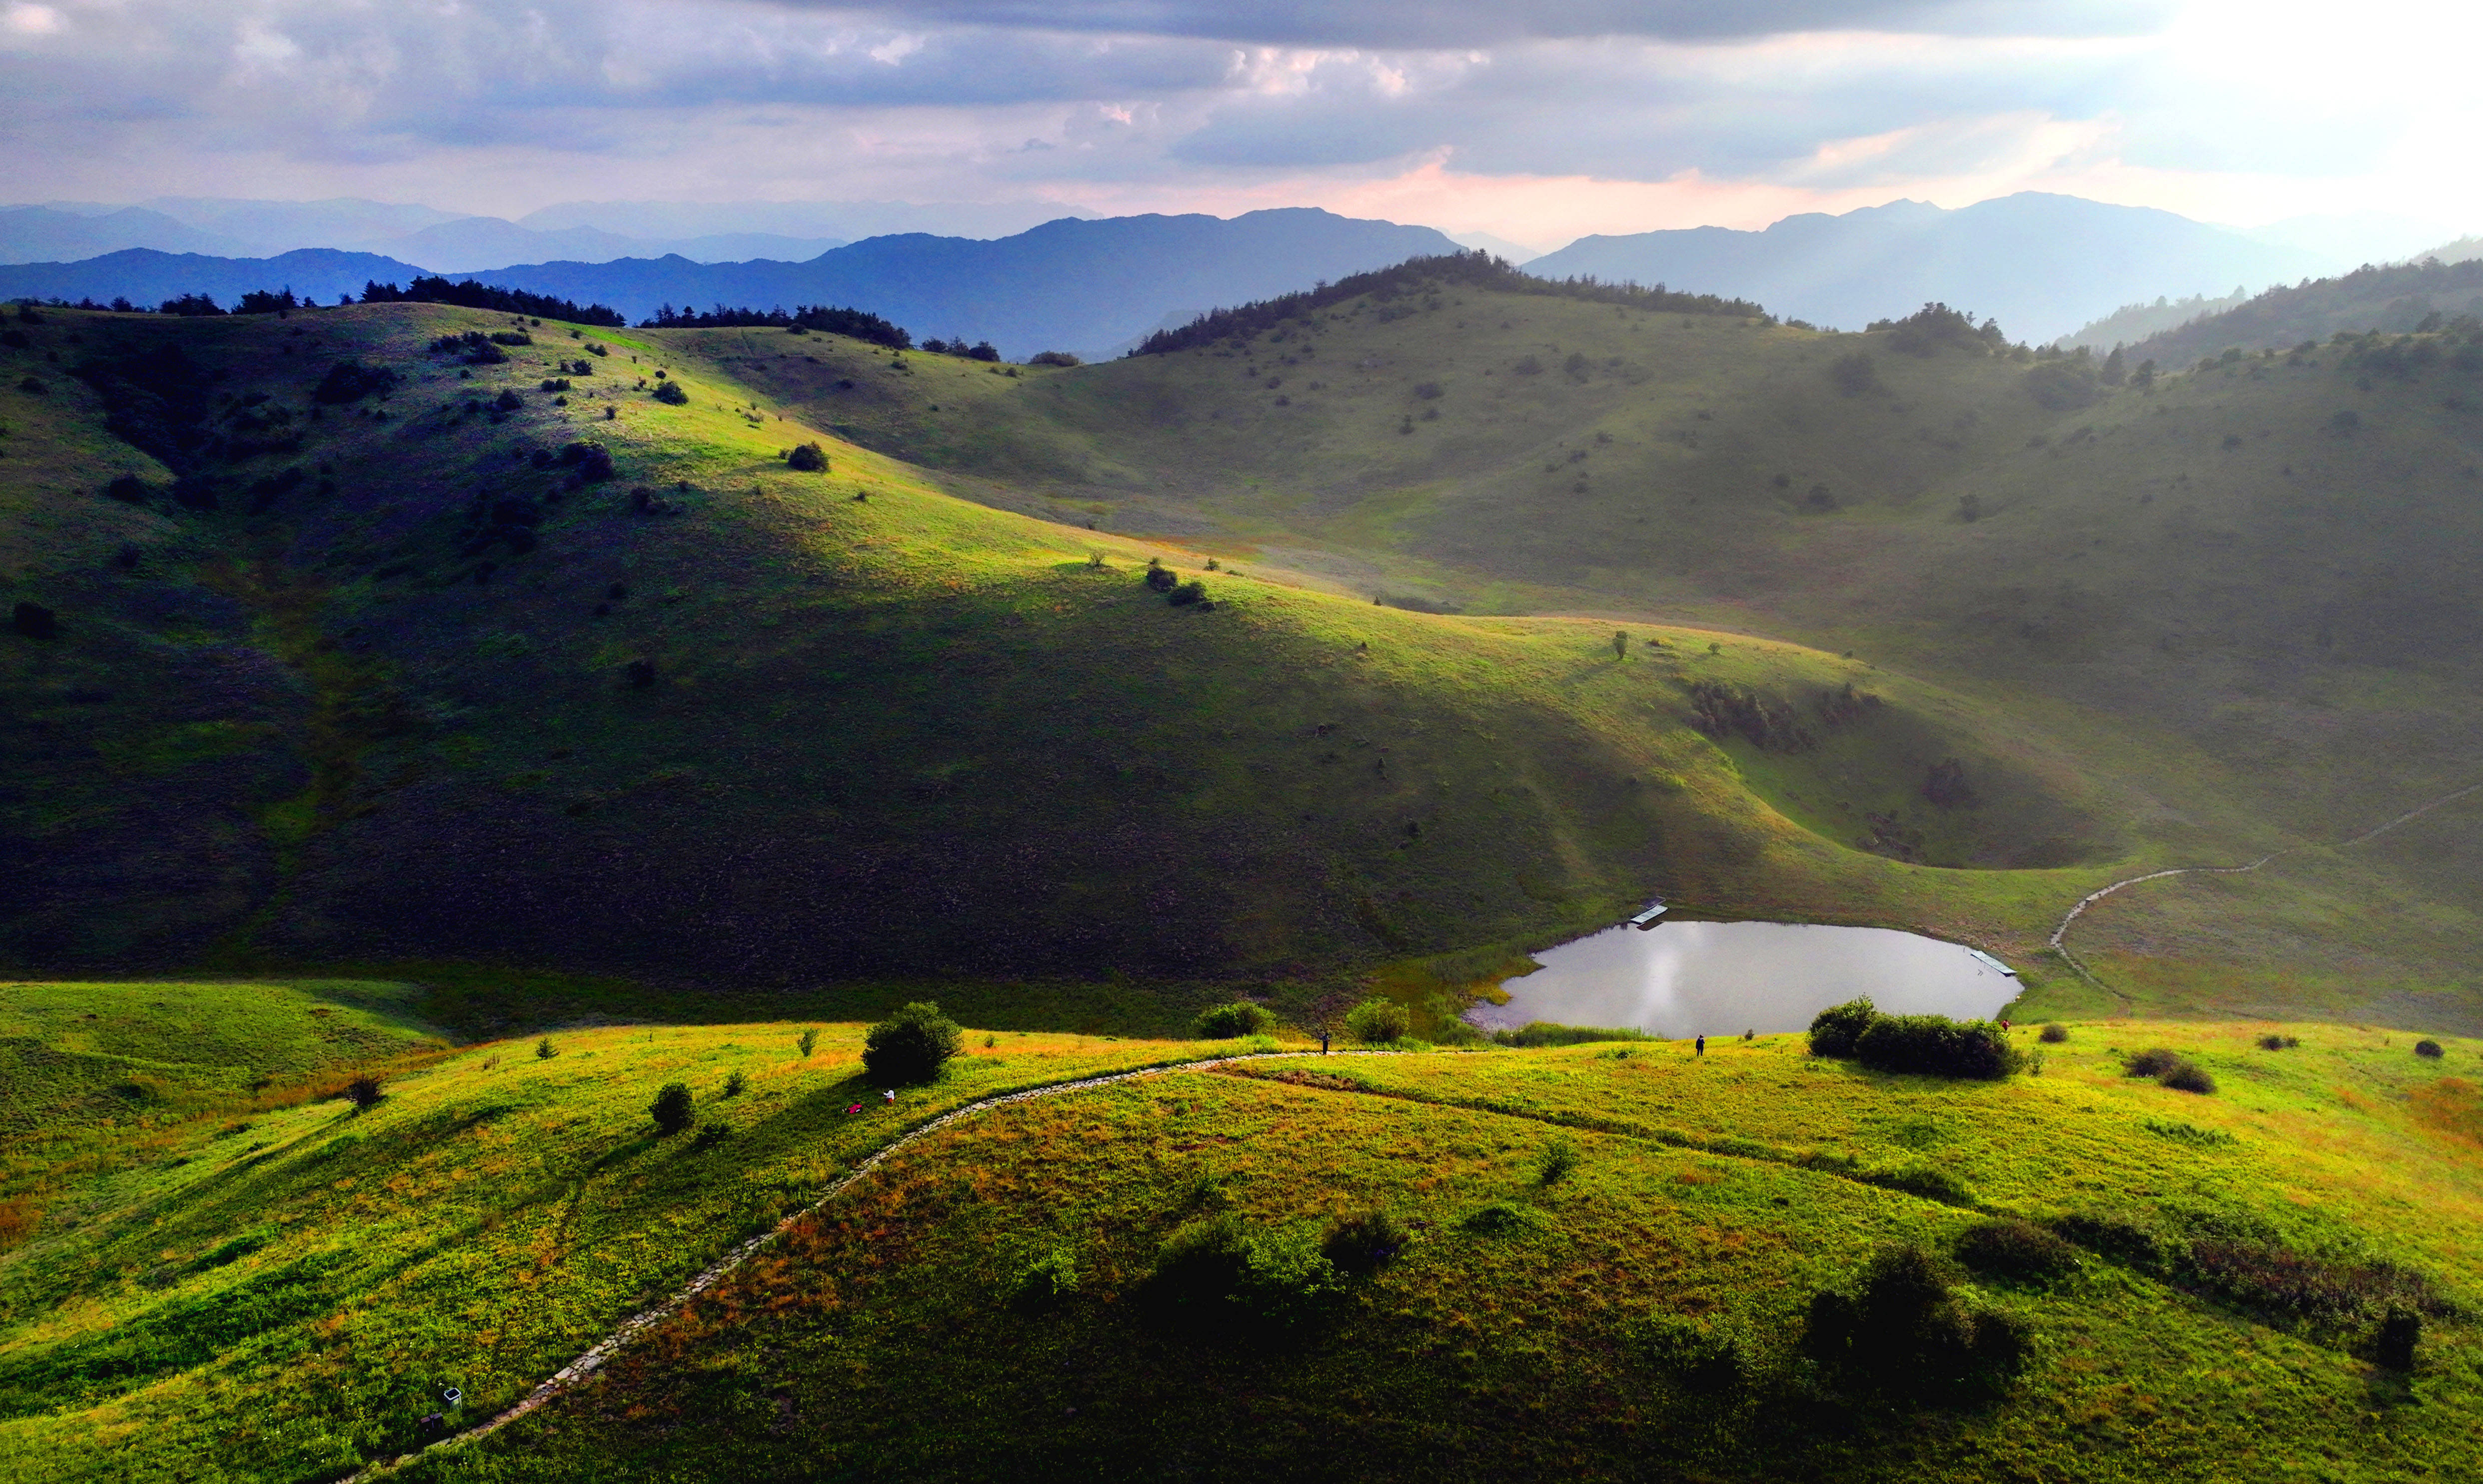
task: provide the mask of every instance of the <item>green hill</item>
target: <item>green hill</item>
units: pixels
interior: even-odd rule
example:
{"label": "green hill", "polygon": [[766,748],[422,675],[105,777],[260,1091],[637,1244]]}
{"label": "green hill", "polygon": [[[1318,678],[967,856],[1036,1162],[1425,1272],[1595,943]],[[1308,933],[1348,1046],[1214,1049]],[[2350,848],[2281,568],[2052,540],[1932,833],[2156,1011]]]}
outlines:
{"label": "green hill", "polygon": [[[469,962],[748,990],[877,975],[1306,981],[1386,961],[1554,938],[1659,891],[1722,909],[1916,924],[2022,949],[2089,875],[2058,872],[2128,853],[2125,808],[2042,737],[1973,702],[1802,647],[1636,623],[1625,658],[1603,622],[1431,617],[1316,591],[1279,569],[1209,567],[1185,550],[999,513],[934,490],[908,465],[827,437],[830,469],[797,472],[782,455],[817,435],[766,405],[773,377],[861,365],[862,347],[821,335],[578,331],[442,306],[373,305],[209,322],[46,310],[5,368],[43,386],[11,403],[2,598],[53,616],[0,645],[0,695],[33,724],[0,740],[12,853],[1,944],[21,967]],[[917,355],[874,373],[958,405],[1054,378]],[[1961,810],[1924,795],[1937,768],[1962,768],[1987,805]],[[1206,601],[1178,605],[1142,579],[1157,560],[1204,584]]]}
{"label": "green hill", "polygon": [[[2032,1074],[1988,1084],[1884,1075],[1803,1055],[1798,1038],[1360,1057],[1283,1058],[1147,1078],[989,1109],[910,1144],[583,1385],[477,1444],[422,1457],[401,1478],[1266,1476],[2053,1478],[2459,1477],[2476,1467],[2478,1224],[2474,1042],[2425,1060],[2403,1036],[2333,1025],[2072,1023]],[[395,1454],[505,1409],[601,1337],[912,1127],[984,1096],[1266,1046],[974,1031],[944,1079],[883,1103],[856,1067],[861,1026],[771,1022],[602,1026],[430,1054],[387,1071],[373,1107],[230,1090],[152,1122],[124,1149],[55,1160],[10,1141],[15,1247],[0,1259],[0,1471],[24,1480],[336,1478]],[[1947,1385],[1842,1369],[1804,1341],[1813,1294],[1858,1287],[1875,1254],[1911,1243],[1955,1268],[1936,1322],[2020,1339],[2018,1360]],[[13,1036],[67,1054],[95,1004],[182,1001],[195,988],[10,985]],[[294,1026],[407,1002],[401,985],[218,985],[235,1020]],[[1241,1308],[1150,1279],[1168,1236],[1226,1220],[1253,1256]],[[1396,1222],[1395,1251],[1365,1275],[1312,1262],[1327,1224],[1375,1207]],[[2201,1097],[2123,1073],[2134,1052],[2159,1047],[2195,1060],[2218,1085]],[[687,1085],[700,1132],[659,1137],[646,1110],[667,1081]],[[2417,1315],[2414,1370],[2379,1363],[2377,1328],[2394,1307]],[[2072,1238],[1981,1238],[1976,1230],[2021,1217]],[[107,1034],[164,1038],[135,1015]]]}
{"label": "green hill", "polygon": [[2123,893],[2080,923],[2088,946],[2130,957],[2116,983],[2145,998],[2192,1007],[2459,1001],[2473,1025],[2470,947],[2483,907],[2471,799],[2350,852],[2326,848],[2483,778],[2472,751],[2477,464],[2483,464],[2483,383],[2470,326],[2220,361],[2208,369],[2111,385],[2092,360],[2022,358],[1936,314],[1858,336],[1444,283],[1336,304],[1244,338],[1009,381],[933,358],[904,374],[850,350],[789,358],[723,331],[683,343],[791,410],[937,470],[967,496],[1117,531],[1169,534],[1233,563],[1286,562],[1340,591],[1433,611],[1594,613],[1768,634],[1905,671],[2009,718],[2119,790],[2121,829],[2163,864],[2244,863],[2273,850],[2311,847],[2258,875]]}

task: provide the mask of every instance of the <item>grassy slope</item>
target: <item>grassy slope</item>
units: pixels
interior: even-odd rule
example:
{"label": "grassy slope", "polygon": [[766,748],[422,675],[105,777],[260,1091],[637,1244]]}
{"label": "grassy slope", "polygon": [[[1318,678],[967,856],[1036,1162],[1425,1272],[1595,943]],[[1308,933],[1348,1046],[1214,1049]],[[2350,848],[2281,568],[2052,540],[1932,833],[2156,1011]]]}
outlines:
{"label": "grassy slope", "polygon": [[[1209,573],[1215,611],[1171,609],[1136,580],[1147,556],[1182,552],[999,513],[934,491],[907,465],[837,442],[830,474],[792,474],[776,457],[805,430],[751,404],[707,335],[535,330],[538,343],[467,377],[421,347],[437,333],[503,325],[483,313],[403,305],[207,324],[56,314],[27,354],[187,356],[207,368],[218,427],[265,391],[307,445],[216,468],[227,497],[213,516],[102,500],[101,475],[147,460],[101,446],[5,487],[17,540],[8,588],[62,610],[62,638],[0,645],[12,694],[47,698],[50,731],[15,761],[17,828],[77,869],[128,874],[154,808],[213,815],[232,890],[208,905],[169,889],[149,912],[30,878],[9,940],[18,960],[380,962],[461,958],[715,984],[792,986],[867,973],[1263,978],[1559,933],[1659,889],[1722,908],[1924,924],[2011,949],[2031,944],[2069,878],[1908,867],[1851,848],[1855,800],[1911,809],[1958,862],[2040,863],[2120,854],[2097,783],[1965,701],[1813,650],[1645,627],[1626,663],[1593,623],[1428,618],[1254,576]],[[1800,706],[1851,680],[1886,702],[1811,759],[1743,765],[1691,729],[1683,682],[1701,676],[1780,692]],[[163,713],[158,685],[205,656],[262,676],[273,701],[233,719]],[[1912,797],[1930,759],[1964,755],[2002,806],[1990,825],[1955,825]],[[405,376],[391,398],[303,416],[310,384],[348,354]],[[620,477],[584,489],[525,458],[588,436],[612,449]],[[592,342],[609,346],[562,409],[531,385]],[[889,380],[1003,385],[1011,379],[917,357]],[[476,522],[510,500],[541,511],[530,552]],[[84,437],[100,410],[67,381],[45,403]],[[655,404],[641,379],[677,355],[688,406]],[[290,465],[307,479],[253,516],[247,484]],[[855,354],[822,336],[777,336],[793,364]],[[526,405],[504,422],[470,410],[506,385]],[[143,549],[134,572],[108,559],[126,530]]]}
{"label": "grassy slope", "polygon": [[[2022,384],[2027,367],[1952,351],[1913,358],[1876,338],[1641,315],[1583,303],[1467,292],[1391,320],[1371,304],[1276,339],[1006,381],[948,366],[911,383],[860,357],[740,364],[774,398],[940,469],[974,497],[1095,518],[1108,528],[1171,532],[1230,559],[1291,560],[1350,591],[1480,610],[1645,612],[1794,638],[1933,677],[2121,784],[2119,824],[2169,862],[2245,861],[2274,847],[2336,840],[2472,781],[2478,389],[2444,359],[2408,380],[2349,366],[2333,346],[2297,362],[2256,360],[2110,395],[2096,407],[2047,412]],[[2296,977],[2322,1002],[2467,985],[2483,883],[2471,799],[2350,855],[2317,851],[2255,877],[2123,893],[2080,928],[2089,946],[2248,970],[2224,1003],[2283,997]],[[1874,357],[1881,390],[1848,397],[1826,375],[1830,360],[1858,349]],[[2161,978],[2123,982],[2146,997],[2173,994]]]}
{"label": "grassy slope", "polygon": [[[2299,1024],[2300,1048],[2262,1053],[2238,1027],[2089,1022],[2049,1051],[2043,1075],[1989,1086],[1883,1077],[1802,1057],[1795,1037],[1715,1045],[1702,1061],[1679,1044],[1255,1064],[1250,1077],[1190,1073],[994,1112],[917,1146],[586,1390],[469,1452],[422,1464],[417,1476],[451,1478],[1149,1475],[1625,1475],[1676,1466],[1715,1475],[1987,1479],[1999,1457],[2022,1478],[2415,1477],[2471,1469],[2483,1360],[2467,1322],[2437,1324],[2411,1387],[2370,1370],[2337,1338],[2288,1330],[2100,1260],[2052,1289],[1987,1285],[1982,1298],[2037,1325],[2036,1361],[2011,1400],[1911,1418],[1768,1394],[1743,1405],[1682,1396],[1634,1340],[1650,1313],[1740,1325],[1782,1366],[1804,1295],[1845,1278],[1877,1243],[1950,1239],[1974,1213],[1790,1161],[1816,1150],[1868,1171],[1939,1167],[2000,1210],[2112,1212],[2163,1226],[2257,1231],[2302,1251],[2411,1264],[2470,1307],[2483,1284],[2473,1042],[2420,1062],[2401,1036]],[[388,1101],[358,1117],[330,1102],[186,1121],[139,1163],[72,1179],[77,1228],[46,1231],[0,1262],[0,1458],[13,1478],[313,1478],[406,1444],[444,1385],[503,1406],[603,1329],[921,1115],[1001,1088],[1197,1054],[1195,1045],[981,1033],[943,1084],[849,1118],[858,1026],[830,1026],[806,1063],[780,1023],[568,1032],[547,1062],[521,1044],[475,1047],[391,1076]],[[1326,1327],[1277,1350],[1190,1339],[1146,1320],[1132,1291],[1161,1235],[1198,1207],[1203,1173],[1250,1219],[1283,1224],[1378,1202],[1428,1226],[1402,1262],[1350,1292]],[[1060,1313],[1026,1316],[1001,1298],[1015,1265],[1054,1246],[1073,1252],[1082,1286]],[[2169,1045],[2208,1066],[2223,1088],[2204,1100],[2120,1076],[2118,1054]],[[651,1138],[643,1108],[673,1078],[731,1135],[707,1150]],[[235,989],[243,1014],[297,1014],[304,993],[386,996],[378,986]],[[1565,1132],[1585,1155],[1578,1175],[1547,1189],[1532,1174],[1538,1151]],[[1458,1223],[1495,1200],[1533,1213],[1518,1235],[1482,1236]],[[20,1013],[58,1015],[93,991],[18,985]],[[211,1316],[238,1312],[256,1332],[222,1334]]]}
{"label": "grassy slope", "polygon": [[[319,1061],[298,1028],[306,1019],[365,1027],[365,1063],[410,986],[318,982],[296,984],[11,985],[6,1012],[58,1055],[96,1043],[182,1058],[165,1044],[201,1003],[248,1044],[213,1048],[217,1068],[143,1066],[189,1080],[119,1139],[67,1142],[56,1116],[44,1140],[16,1136],[8,1147],[19,1216],[39,1202],[40,1221],[0,1262],[0,1471],[14,1478],[128,1477],[312,1477],[411,1441],[410,1422],[449,1384],[494,1407],[514,1399],[650,1297],[670,1290],[742,1236],[806,1204],[826,1179],[906,1124],[990,1093],[1206,1050],[1171,1043],[1007,1032],[977,1038],[950,1077],[888,1108],[859,1080],[860,1025],[828,1026],[804,1059],[795,1023],[564,1031],[546,1060],[527,1042],[489,1043],[389,1070],[387,1100],[360,1115],[340,1101],[251,1094],[238,1075],[279,1076]],[[654,1139],[645,1111],[657,1086],[679,1078],[695,1086],[701,1121],[731,1129],[720,1146]],[[731,1071],[748,1079],[739,1098],[721,1096]]]}

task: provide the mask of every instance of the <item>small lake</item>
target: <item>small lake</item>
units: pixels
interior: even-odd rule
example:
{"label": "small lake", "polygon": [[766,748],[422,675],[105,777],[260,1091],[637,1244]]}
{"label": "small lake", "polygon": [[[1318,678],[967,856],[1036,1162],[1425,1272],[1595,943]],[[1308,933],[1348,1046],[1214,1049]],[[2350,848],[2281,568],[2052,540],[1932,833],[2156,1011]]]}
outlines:
{"label": "small lake", "polygon": [[1991,1018],[2020,992],[2019,983],[1977,960],[1962,946],[1895,930],[1782,923],[1669,920],[1649,930],[1619,926],[1533,955],[1542,969],[1502,983],[1509,1003],[1476,1005],[1466,1019],[1486,1030],[1543,1020],[1575,1025],[1635,1027],[1670,1038],[1802,1031],[1821,1009],[1867,994],[1884,1014],[1941,1014],[1959,1019]]}

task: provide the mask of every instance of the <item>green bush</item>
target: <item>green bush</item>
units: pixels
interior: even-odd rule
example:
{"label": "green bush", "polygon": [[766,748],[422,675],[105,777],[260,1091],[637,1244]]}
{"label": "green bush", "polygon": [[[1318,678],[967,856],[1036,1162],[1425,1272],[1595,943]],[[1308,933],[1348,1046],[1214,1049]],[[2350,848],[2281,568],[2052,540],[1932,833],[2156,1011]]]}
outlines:
{"label": "green bush", "polygon": [[1580,1161],[1580,1154],[1573,1140],[1564,1134],[1555,1134],[1538,1154],[1535,1162],[1538,1183],[1547,1186],[1556,1184],[1574,1172]]}
{"label": "green bush", "polygon": [[1464,1218],[1462,1225],[1467,1232],[1489,1236],[1507,1236],[1532,1231],[1538,1225],[1538,1218],[1524,1207],[1506,1202],[1496,1202],[1484,1206]]}
{"label": "green bush", "polygon": [[830,466],[829,460],[822,446],[814,440],[794,446],[787,456],[788,466],[794,471],[812,472],[826,471]]}
{"label": "green bush", "polygon": [[550,1059],[559,1054],[548,1036],[540,1039],[535,1047],[534,1054],[539,1059]]}
{"label": "green bush", "polygon": [[797,1039],[797,1047],[801,1057],[806,1058],[812,1055],[818,1038],[818,1031],[814,1028],[807,1028]]}
{"label": "green bush", "polygon": [[2216,1085],[2210,1074],[2194,1064],[2183,1061],[2164,1074],[2160,1080],[2163,1086],[2196,1095],[2212,1095],[2216,1090]]}
{"label": "green bush", "polygon": [[1207,597],[1207,592],[1202,581],[1194,578],[1175,586],[1166,596],[1171,606],[1182,607],[1204,602]]}
{"label": "green bush", "polygon": [[2080,1261],[2076,1247],[2047,1230],[2025,1221],[2012,1218],[1980,1224],[1960,1234],[1954,1248],[1961,1261],[1978,1272],[2025,1283],[2045,1281],[2074,1271]]}
{"label": "green bush", "polygon": [[1373,997],[1354,1007],[1346,1018],[1347,1030],[1357,1040],[1368,1045],[1392,1044],[1403,1038],[1410,1028],[1410,1018],[1405,1008],[1384,998]]}
{"label": "green bush", "polygon": [[1751,1346],[1736,1328],[1721,1323],[1662,1314],[1650,1318],[1640,1333],[1640,1341],[1649,1360],[1684,1390],[1711,1396],[1743,1390],[1756,1371]]}
{"label": "green bush", "polygon": [[1023,1312],[1037,1312],[1052,1310],[1067,1300],[1079,1287],[1079,1279],[1073,1255],[1065,1249],[1054,1248],[1019,1267],[1009,1280],[1007,1297],[1011,1306]]}
{"label": "green bush", "polygon": [[690,1090],[680,1081],[663,1085],[650,1105],[650,1113],[661,1135],[669,1137],[689,1127],[693,1118],[693,1099]]}
{"label": "green bush", "polygon": [[374,1076],[364,1073],[356,1075],[346,1085],[343,1096],[358,1110],[366,1109],[377,1105],[385,1097],[380,1081]]}
{"label": "green bush", "polygon": [[2415,1054],[2425,1059],[2440,1059],[2443,1057],[2444,1051],[2441,1044],[2435,1040],[2426,1038],[2416,1042],[2414,1047]]}
{"label": "green bush", "polygon": [[2271,1033],[2260,1037],[2257,1043],[2260,1048],[2272,1051],[2298,1047],[2300,1044],[2298,1037]]}
{"label": "green bush", "polygon": [[742,1072],[736,1070],[728,1073],[722,1088],[722,1097],[729,1099],[740,1096],[746,1090],[746,1078]]}
{"label": "green bush", "polygon": [[2372,1346],[2373,1358],[2381,1366],[2401,1372],[2411,1372],[2416,1368],[2422,1326],[2420,1314],[2414,1310],[2400,1305],[2390,1307],[2374,1331]]}
{"label": "green bush", "polygon": [[1882,1072],[1980,1079],[2000,1079],[2021,1069],[2024,1058],[1996,1025],[1983,1020],[1958,1021],[1942,1016],[1877,1016],[1856,1040],[1853,1056],[1866,1066]]}
{"label": "green bush", "polygon": [[1808,1032],[1810,1052],[1815,1056],[1841,1058],[1851,1057],[1861,1035],[1879,1016],[1872,1001],[1866,995],[1819,1012],[1810,1024]]}
{"label": "green bush", "polygon": [[870,1077],[884,1083],[923,1083],[935,1079],[944,1064],[962,1048],[962,1028],[943,1015],[935,1002],[911,1002],[871,1027],[867,1034],[863,1062]]}
{"label": "green bush", "polygon": [[1179,584],[1177,573],[1157,564],[1152,559],[1143,575],[1144,582],[1151,590],[1161,593],[1169,593]]}
{"label": "green bush", "polygon": [[1168,1307],[1206,1321],[1243,1321],[1277,1330],[1305,1323],[1340,1285],[1336,1270],[1322,1251],[1318,1230],[1300,1225],[1271,1231],[1254,1228],[1236,1213],[1227,1212],[1184,1224],[1161,1243],[1149,1283],[1156,1298]]}
{"label": "green bush", "polygon": [[1322,1236],[1320,1250],[1335,1269],[1349,1276],[1364,1277],[1394,1260],[1411,1241],[1410,1232],[1389,1212],[1375,1207],[1331,1220]]}
{"label": "green bush", "polygon": [[2151,1048],[2131,1055],[2126,1059],[2124,1070],[2125,1075],[2154,1077],[2167,1087],[2199,1095],[2212,1094],[2217,1088],[2211,1076],[2202,1069],[2176,1053],[2164,1048]]}
{"label": "green bush", "polygon": [[1953,1400],[2003,1391],[2022,1366],[2028,1342],[2024,1326],[2010,1316],[1968,1309],[1955,1293],[1949,1266],[1919,1246],[1906,1244],[1877,1254],[1855,1290],[1823,1290],[1811,1300],[1802,1337],[1803,1352],[1829,1375],[1852,1390],[1909,1394],[1927,1400]]}
{"label": "green bush", "polygon": [[2039,1036],[2039,1041],[2044,1044],[2061,1044],[2069,1041],[2069,1035],[2067,1027],[2059,1022],[2048,1022],[2042,1027]]}
{"label": "green bush", "polygon": [[1275,1016],[1264,1006],[1249,1001],[1238,1000],[1232,1003],[1212,1007],[1200,1013],[1195,1023],[1198,1036],[1203,1039],[1229,1039],[1263,1034],[1272,1029],[1275,1023]]}
{"label": "green bush", "polygon": [[660,403],[677,406],[686,404],[689,400],[687,393],[677,384],[667,380],[658,384],[652,394],[654,400]]}

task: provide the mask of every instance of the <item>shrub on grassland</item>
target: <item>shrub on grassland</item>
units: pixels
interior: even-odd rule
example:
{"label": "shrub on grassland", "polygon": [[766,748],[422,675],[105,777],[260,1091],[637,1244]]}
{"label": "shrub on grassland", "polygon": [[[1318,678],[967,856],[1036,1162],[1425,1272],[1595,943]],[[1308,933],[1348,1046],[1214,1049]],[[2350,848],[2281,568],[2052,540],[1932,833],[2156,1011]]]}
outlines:
{"label": "shrub on grassland", "polygon": [[1230,1039],[1262,1034],[1273,1029],[1276,1018],[1265,1007],[1246,1000],[1239,1000],[1231,1003],[1212,1007],[1200,1013],[1196,1021],[1197,1034],[1204,1039]]}
{"label": "shrub on grassland", "polygon": [[1410,1242],[1410,1232],[1391,1213],[1375,1207],[1333,1219],[1328,1224],[1322,1237],[1321,1251],[1334,1268],[1348,1276],[1366,1276],[1395,1259]]}
{"label": "shrub on grassland", "polygon": [[2076,1246],[2050,1232],[2026,1221],[2013,1218],[1983,1223],[1961,1233],[1954,1246],[1959,1259],[1975,1271],[2019,1282],[2038,1282],[2062,1276],[2076,1269],[2079,1261]]}
{"label": "shrub on grassland", "polygon": [[1156,1300],[1170,1312],[1206,1322],[1240,1322],[1284,1330],[1307,1322],[1340,1285],[1336,1268],[1322,1252],[1319,1230],[1302,1224],[1276,1229],[1256,1228],[1236,1213],[1228,1211],[1184,1224],[1161,1244],[1148,1285]]}
{"label": "shrub on grassland", "polygon": [[868,1029],[863,1060],[869,1076],[883,1083],[921,1083],[934,1080],[944,1064],[963,1047],[963,1029],[945,1016],[934,1002],[911,1002]]}
{"label": "shrub on grassland", "polygon": [[1372,1045],[1392,1044],[1403,1038],[1410,1028],[1410,1018],[1405,1008],[1384,998],[1373,997],[1354,1007],[1346,1018],[1347,1030],[1358,1041]]}
{"label": "shrub on grassland", "polygon": [[1879,1252],[1854,1289],[1821,1291],[1810,1302],[1802,1338],[1803,1350],[1828,1375],[1852,1390],[1910,1394],[1924,1400],[1960,1400],[2004,1391],[2023,1365],[2028,1337],[2024,1324],[2010,1315],[1970,1308],[1955,1293],[1951,1269],[1922,1247],[1907,1244]]}

